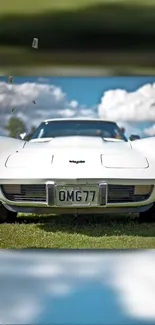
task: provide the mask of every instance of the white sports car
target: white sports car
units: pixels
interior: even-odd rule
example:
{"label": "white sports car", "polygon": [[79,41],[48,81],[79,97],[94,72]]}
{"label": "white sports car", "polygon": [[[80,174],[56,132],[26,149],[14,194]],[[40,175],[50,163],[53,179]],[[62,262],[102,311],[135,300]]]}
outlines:
{"label": "white sports car", "polygon": [[155,156],[154,152],[155,138],[142,139],[130,142],[126,138],[116,123],[95,119],[55,119],[45,121],[40,125],[28,141],[6,137],[0,137],[0,146],[1,150],[0,159],[0,191],[1,211],[0,215],[1,221],[15,221],[18,212],[32,213],[77,214],[129,213],[140,212],[140,218],[147,221],[155,220]]}

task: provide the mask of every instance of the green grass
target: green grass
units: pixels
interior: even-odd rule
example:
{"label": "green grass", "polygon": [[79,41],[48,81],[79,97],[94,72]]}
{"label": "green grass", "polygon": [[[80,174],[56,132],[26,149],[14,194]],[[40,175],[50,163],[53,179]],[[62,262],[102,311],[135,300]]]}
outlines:
{"label": "green grass", "polygon": [[[4,0],[6,1],[2,1],[1,6],[0,15],[12,13],[19,14],[24,12],[25,13],[37,13],[48,10],[54,10],[75,9],[91,5],[98,3],[100,4],[111,3],[133,4],[134,5],[140,4],[141,5],[146,5],[146,0],[73,0],[57,0],[59,1],[51,0],[26,0],[28,1],[22,0],[14,0],[12,1],[8,0]],[[147,6],[151,6],[155,5],[155,1],[153,0],[147,0]]]}
{"label": "green grass", "polygon": [[104,2],[104,3],[108,1],[104,0],[102,1],[90,0],[57,0],[59,1],[51,0],[43,0],[45,1],[39,0],[26,0],[28,1],[22,0],[15,0],[11,2],[9,1],[11,0],[6,0],[1,4],[1,8],[0,15],[11,13],[19,14],[24,12],[25,13],[39,13],[43,11],[50,10],[55,11],[53,10],[76,9],[84,6],[93,4],[97,2],[101,3]]}
{"label": "green grass", "polygon": [[15,224],[0,224],[0,248],[155,248],[155,223],[151,224],[139,224],[136,216],[130,218],[126,216],[117,217],[115,216],[109,216],[103,217],[99,216],[93,218],[89,216],[85,217],[79,216],[78,218],[71,216],[41,216],[39,217],[31,215],[29,216],[19,216],[18,222]]}

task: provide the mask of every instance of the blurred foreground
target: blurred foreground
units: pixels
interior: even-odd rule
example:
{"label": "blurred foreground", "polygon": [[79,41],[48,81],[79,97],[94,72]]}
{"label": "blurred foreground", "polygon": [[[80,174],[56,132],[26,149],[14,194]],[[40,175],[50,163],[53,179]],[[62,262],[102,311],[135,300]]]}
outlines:
{"label": "blurred foreground", "polygon": [[[31,0],[24,1],[15,0],[11,3],[9,0],[5,0],[1,5],[0,20],[1,27],[0,32],[0,74],[32,75],[112,75],[155,74],[155,45],[154,41],[155,33],[155,0],[150,0],[146,1],[142,0],[97,0],[59,0],[55,2],[54,0]],[[38,38],[38,49],[32,48],[32,44],[33,38]]]}
{"label": "blurred foreground", "polygon": [[101,76],[144,75],[155,75],[155,54],[153,51],[149,52],[120,52],[102,51],[98,52],[74,51],[48,51],[50,52],[35,50],[34,53],[28,50],[22,50],[18,48],[11,49],[5,48],[0,48],[0,75],[4,75],[33,76],[31,75],[40,76]]}
{"label": "blurred foreground", "polygon": [[155,277],[154,273],[155,255],[154,251],[149,250],[119,251],[68,251],[34,250],[12,251],[0,250],[0,324],[75,324],[136,324],[154,324],[155,318],[154,300],[155,296]]}

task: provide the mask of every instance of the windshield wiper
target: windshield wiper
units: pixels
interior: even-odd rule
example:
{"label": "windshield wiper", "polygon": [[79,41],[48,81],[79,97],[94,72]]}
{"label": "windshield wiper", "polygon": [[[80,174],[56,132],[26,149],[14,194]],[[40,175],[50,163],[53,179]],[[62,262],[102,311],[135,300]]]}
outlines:
{"label": "windshield wiper", "polygon": [[123,141],[123,142],[126,140],[122,139],[112,138],[108,137],[108,138],[103,137],[102,139],[107,142],[109,141],[114,142],[119,142]]}

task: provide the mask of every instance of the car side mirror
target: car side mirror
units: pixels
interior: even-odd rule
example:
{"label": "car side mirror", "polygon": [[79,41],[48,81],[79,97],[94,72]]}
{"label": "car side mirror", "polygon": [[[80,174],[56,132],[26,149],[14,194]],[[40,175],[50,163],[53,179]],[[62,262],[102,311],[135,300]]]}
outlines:
{"label": "car side mirror", "polygon": [[140,139],[140,137],[141,136],[137,135],[132,134],[131,136],[130,134],[129,140],[132,141]]}
{"label": "car side mirror", "polygon": [[19,137],[22,141],[23,140],[26,138],[27,134],[28,133],[21,133],[20,135],[19,133]]}

